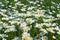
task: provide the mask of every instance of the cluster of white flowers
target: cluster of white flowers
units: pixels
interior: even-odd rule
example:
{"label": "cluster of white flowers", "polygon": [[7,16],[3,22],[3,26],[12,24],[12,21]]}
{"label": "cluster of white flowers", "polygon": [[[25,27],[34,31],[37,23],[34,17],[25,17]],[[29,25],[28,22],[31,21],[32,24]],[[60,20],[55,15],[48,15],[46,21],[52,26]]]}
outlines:
{"label": "cluster of white flowers", "polygon": [[[34,2],[34,1],[27,0],[27,2],[29,2],[29,5],[26,5],[21,2],[22,1],[14,0],[14,2],[16,2],[13,7],[11,5],[8,5],[9,8],[8,9],[2,9],[2,8],[0,8],[0,30],[2,30],[4,34],[0,34],[0,37],[2,37],[3,38],[3,40],[8,40],[3,37],[9,37],[9,35],[6,35],[7,33],[10,33],[10,32],[16,32],[17,31],[18,32],[18,30],[22,30],[23,32],[21,37],[22,39],[21,40],[33,40],[35,38],[31,36],[30,30],[31,30],[31,28],[34,30],[33,28],[34,27],[34,28],[38,28],[39,29],[39,31],[41,31],[41,32],[39,32],[39,34],[36,35],[40,35],[42,40],[48,40],[48,36],[45,36],[45,34],[48,34],[48,32],[50,32],[54,34],[56,33],[60,35],[60,28],[59,28],[59,24],[57,22],[54,21],[60,20],[60,13],[58,13],[56,14],[56,17],[53,16],[54,13],[55,13],[55,10],[54,9],[56,8],[54,6],[51,6],[52,12],[49,9],[48,10],[43,9],[40,7],[42,5],[43,8],[45,8],[45,6],[41,4],[43,4],[44,0],[41,0],[39,1],[37,0]],[[60,7],[58,5],[60,5],[60,4],[57,4],[55,2],[52,1],[51,3],[52,3],[52,5],[57,5],[57,10],[58,10],[58,12],[60,12],[59,10]],[[14,37],[14,39],[11,40],[20,40],[17,36],[16,37]],[[2,2],[0,2],[0,5],[4,7],[4,4]],[[52,36],[53,39],[58,39],[54,35]],[[34,6],[29,6],[29,5],[34,5]],[[44,12],[48,12],[48,14]],[[38,38],[34,40],[38,40]],[[10,3],[7,1],[7,3]],[[38,3],[40,3],[39,5]],[[11,10],[11,8],[13,9]],[[20,13],[19,11],[21,11]],[[49,7],[46,7],[49,8]],[[35,32],[35,31],[32,31]],[[40,1],[42,1],[40,2]],[[22,7],[20,8],[20,7]],[[49,14],[51,14],[49,15]],[[33,26],[33,25],[35,25]],[[13,34],[15,34],[13,33]],[[12,4],[12,3],[11,3]],[[2,5],[1,5],[2,4]],[[36,5],[36,6],[35,5]],[[18,26],[17,26],[18,25]],[[17,28],[18,27],[18,28]],[[40,39],[40,38],[39,38]]]}

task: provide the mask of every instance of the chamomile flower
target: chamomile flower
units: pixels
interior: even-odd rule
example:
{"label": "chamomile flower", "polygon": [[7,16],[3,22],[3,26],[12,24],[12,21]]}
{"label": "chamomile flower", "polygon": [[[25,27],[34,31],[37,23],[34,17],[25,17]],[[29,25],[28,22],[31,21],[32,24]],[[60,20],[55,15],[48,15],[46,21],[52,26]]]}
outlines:
{"label": "chamomile flower", "polygon": [[50,32],[55,33],[52,28],[48,28],[46,29]]}
{"label": "chamomile flower", "polygon": [[30,28],[28,27],[24,27],[23,30],[26,31],[30,30]]}
{"label": "chamomile flower", "polygon": [[60,18],[60,14],[57,14],[57,17]]}
{"label": "chamomile flower", "polygon": [[2,18],[2,20],[4,20],[8,21],[10,19],[8,18]]}
{"label": "chamomile flower", "polygon": [[2,20],[1,22],[0,20],[0,24],[3,24]]}
{"label": "chamomile flower", "polygon": [[31,23],[30,24],[36,21],[31,18],[28,18],[26,19],[27,23]]}
{"label": "chamomile flower", "polygon": [[38,28],[42,28],[42,25],[41,24],[37,24],[37,22],[35,27]]}
{"label": "chamomile flower", "polygon": [[27,23],[24,22],[20,24],[20,28],[23,28],[27,26]]}
{"label": "chamomile flower", "polygon": [[8,11],[5,9],[0,10],[3,12],[4,12]]}
{"label": "chamomile flower", "polygon": [[24,32],[22,38],[22,40],[33,40],[31,36],[30,38],[30,34],[26,32]]}
{"label": "chamomile flower", "polygon": [[48,39],[45,35],[44,37],[43,35],[42,40],[48,40]]}

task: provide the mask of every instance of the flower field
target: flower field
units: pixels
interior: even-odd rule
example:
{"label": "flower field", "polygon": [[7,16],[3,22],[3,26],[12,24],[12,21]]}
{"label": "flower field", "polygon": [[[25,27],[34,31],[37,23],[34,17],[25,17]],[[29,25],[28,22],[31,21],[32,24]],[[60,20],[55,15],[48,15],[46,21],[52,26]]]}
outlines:
{"label": "flower field", "polygon": [[0,0],[0,40],[60,40],[60,0]]}

